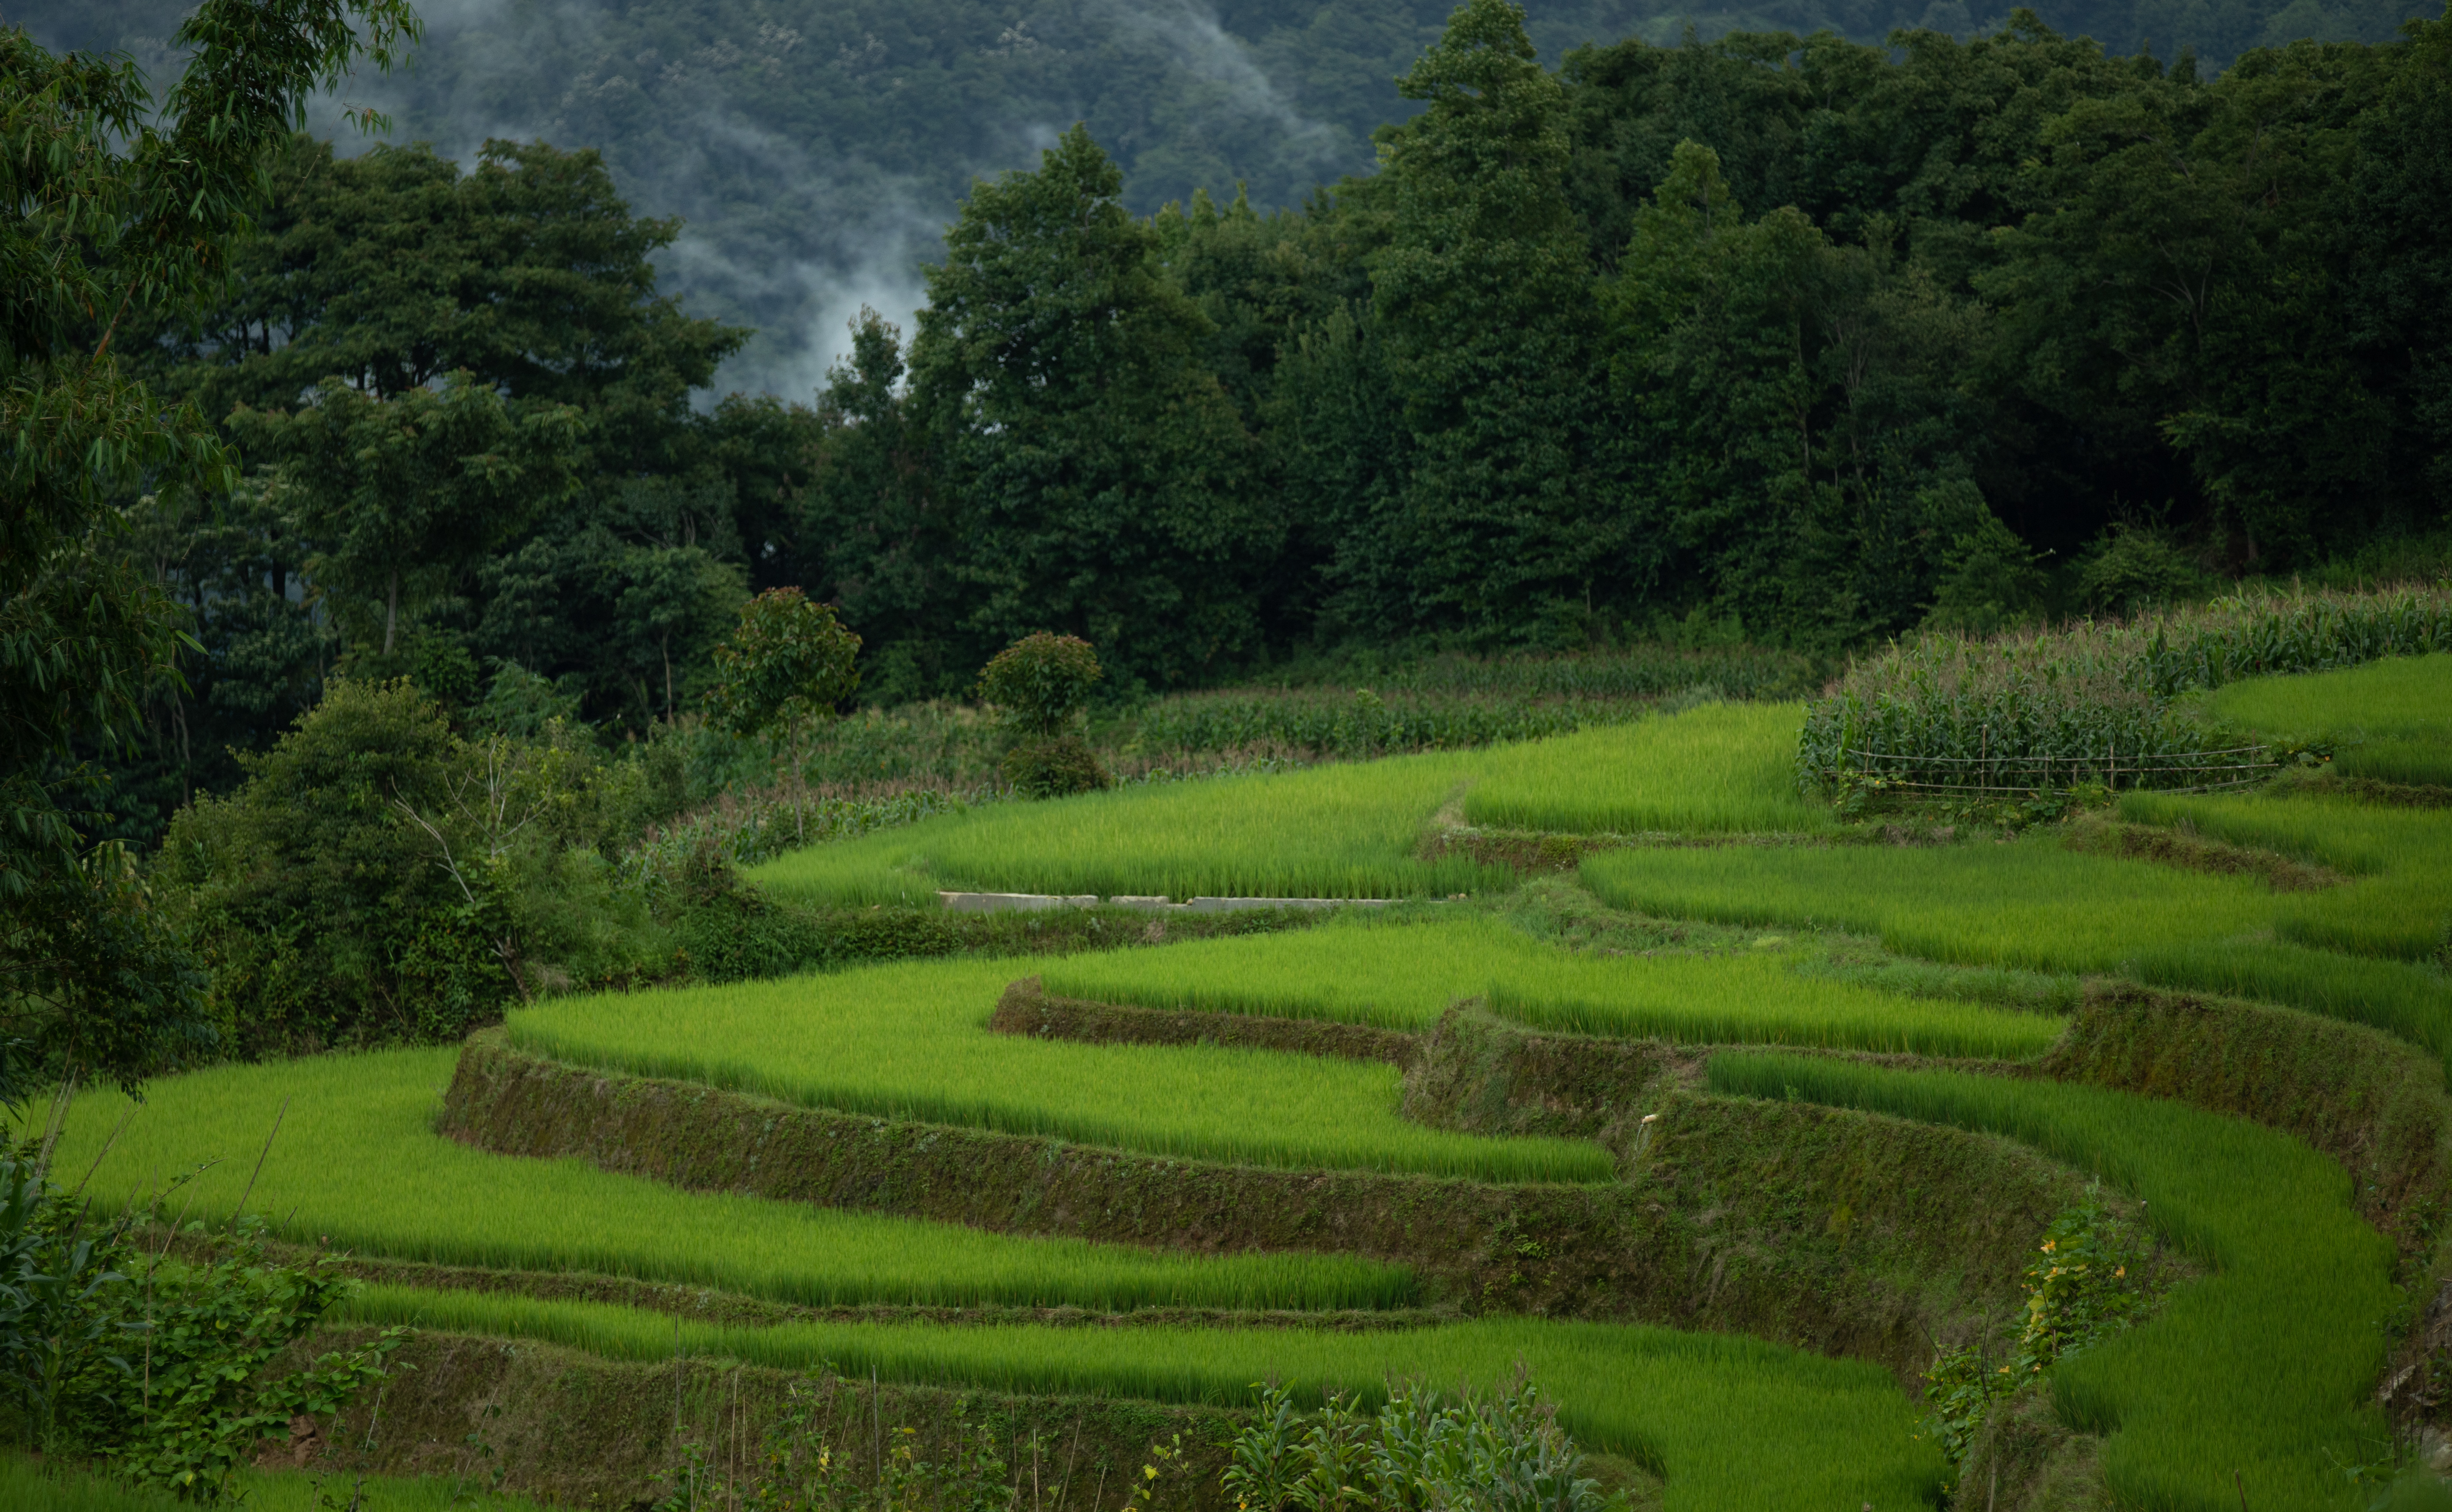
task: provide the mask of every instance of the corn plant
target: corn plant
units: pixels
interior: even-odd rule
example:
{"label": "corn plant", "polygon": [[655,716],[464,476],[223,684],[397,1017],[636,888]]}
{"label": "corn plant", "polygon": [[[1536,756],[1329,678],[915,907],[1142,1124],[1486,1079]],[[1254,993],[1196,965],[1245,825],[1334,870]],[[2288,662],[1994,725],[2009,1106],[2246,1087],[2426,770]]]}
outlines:
{"label": "corn plant", "polygon": [[2224,786],[2261,777],[2287,754],[2258,745],[2216,744],[2174,705],[2180,696],[2257,676],[2342,668],[2386,657],[2452,649],[2452,587],[2364,594],[2313,594],[2228,600],[2125,621],[2087,621],[2063,629],[1979,640],[1938,635],[1893,646],[1852,666],[1829,694],[1809,706],[1797,755],[1797,780],[1808,790],[1830,791],[1871,777],[1896,785],[2027,791],[2097,784],[2113,789]]}

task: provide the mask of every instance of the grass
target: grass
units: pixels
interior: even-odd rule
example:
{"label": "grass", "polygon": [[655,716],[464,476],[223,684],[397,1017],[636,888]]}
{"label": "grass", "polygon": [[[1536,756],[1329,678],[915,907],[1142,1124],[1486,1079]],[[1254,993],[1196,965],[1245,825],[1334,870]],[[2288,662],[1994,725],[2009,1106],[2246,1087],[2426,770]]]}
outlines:
{"label": "grass", "polygon": [[1295,1168],[1346,1168],[1464,1176],[1501,1181],[1600,1181],[1612,1178],[1611,1160],[1597,1146],[1572,1140],[1488,1138],[1423,1128],[1397,1115],[1401,1075],[1394,1066],[1236,1048],[1081,1044],[988,1033],[984,1026],[1005,984],[1047,966],[1043,960],[1003,958],[902,963],[775,980],[549,1002],[512,1013],[508,1031],[516,1046],[569,1062],[697,1081],[807,1106],[1036,1134],[1157,1154]]}
{"label": "grass", "polygon": [[[572,1160],[530,1159],[481,1152],[432,1132],[433,1112],[457,1051],[438,1048],[222,1068],[159,1080],[94,1170],[88,1189],[115,1208],[205,1160],[219,1161],[173,1201],[173,1211],[220,1224],[245,1202],[284,1237],[404,1259],[532,1270],[574,1270],[710,1286],[799,1304],[1075,1305],[1112,1310],[1146,1306],[1379,1306],[1410,1301],[1414,1286],[1401,1268],[1342,1257],[1293,1255],[1198,1257],[1065,1240],[1014,1238],[946,1225],[730,1195],[687,1192]],[[56,1168],[71,1181],[91,1167],[130,1104],[122,1094],[93,1091],[77,1100]],[[278,1117],[281,1125],[257,1178],[249,1174]]]}
{"label": "grass", "polygon": [[[800,1325],[750,1329],[682,1322],[678,1345],[687,1353],[794,1369],[834,1368],[900,1381],[957,1383],[1010,1391],[1080,1393],[1247,1406],[1256,1382],[1280,1379],[1315,1402],[1325,1388],[1376,1397],[1387,1380],[1420,1379],[1441,1386],[1504,1379],[1520,1360],[1561,1406],[1561,1423],[1588,1446],[1642,1460],[1665,1476],[1665,1506],[1674,1512],[1789,1512],[1801,1507],[1930,1505],[1944,1471],[1934,1451],[1911,1438],[1913,1413],[1887,1372],[1869,1364],[1826,1358],[1747,1338],[1635,1326],[1508,1320],[1386,1331],[1060,1328],[1034,1325]],[[353,1306],[361,1319],[541,1339],[621,1359],[669,1361],[677,1345],[672,1318],[607,1306],[372,1286]]]}
{"label": "grass", "polygon": [[853,840],[792,853],[747,874],[778,897],[835,906],[931,900],[939,888],[1097,894],[1373,896],[1440,894],[1505,884],[1509,874],[1458,856],[1426,863],[1414,854],[1428,819],[1470,776],[1472,756],[1441,753],[1300,771],[1137,786],[1048,802],[993,805]]}
{"label": "grass", "polygon": [[2121,1505],[2229,1507],[2237,1471],[2252,1507],[2363,1508],[2366,1501],[2343,1469],[2382,1460],[2391,1445],[2390,1428],[2364,1398],[2384,1360],[2401,1296],[2391,1283],[2391,1247],[2351,1210],[2349,1177],[2331,1160],[2278,1131],[2185,1107],[2086,1086],[1993,1078],[1941,1071],[1898,1071],[1819,1058],[1732,1054],[1713,1057],[1710,1082],[1716,1091],[1804,1099],[2005,1134],[2101,1176],[2145,1200],[2155,1227],[2216,1267],[2213,1276],[2175,1290],[2157,1318],[2056,1367],[2052,1390],[2063,1421],[2109,1434],[2101,1463]]}
{"label": "grass", "polygon": [[2452,933],[2452,811],[2376,808],[2342,798],[2308,795],[2211,798],[2130,794],[2121,803],[2124,816],[2145,822],[2184,826],[2235,844],[2275,850],[2316,861],[2360,877],[2348,886],[2295,895],[2277,904],[2275,932],[2285,941],[2353,953],[2426,961],[2444,950]]}
{"label": "grass", "polygon": [[1491,755],[1465,803],[1465,815],[1474,824],[1554,832],[1703,832],[1820,831],[1832,826],[1831,810],[1799,796],[1793,769],[1802,705],[1710,703],[1677,715],[1513,747]]}
{"label": "grass", "polygon": [[[16,1455],[0,1453],[0,1512],[180,1512],[196,1504],[162,1492],[140,1490],[109,1478],[75,1470],[56,1471]],[[543,1512],[537,1503],[520,1496],[488,1492],[447,1477],[405,1478],[369,1476],[364,1481],[361,1512]],[[333,1471],[321,1476],[303,1471],[267,1471],[242,1467],[235,1479],[238,1492],[251,1512],[321,1512],[318,1489],[346,1506],[360,1488],[355,1477]]]}
{"label": "grass", "polygon": [[1513,874],[1456,854],[1427,861],[1417,853],[1435,813],[1460,794],[1473,822],[1562,830],[1800,831],[1828,827],[1829,810],[1796,796],[1790,774],[1798,708],[1710,703],[1667,717],[1474,752],[1443,752],[1305,770],[1141,785],[1050,802],[990,805],[850,840],[794,851],[747,874],[781,899],[841,907],[931,900],[939,889],[1097,894],[1350,897],[1435,896],[1512,886]]}
{"label": "grass", "polygon": [[2335,747],[2333,769],[2345,775],[2399,783],[2452,785],[2452,652],[2395,658],[2349,669],[2255,678],[2220,688],[2203,698],[2203,713],[2221,726],[2247,730],[2265,738]]}
{"label": "grass", "polygon": [[2072,851],[2038,833],[2012,843],[1979,842],[1941,848],[1651,849],[1605,853],[1587,858],[1580,874],[1595,893],[1616,906],[1731,922],[1831,926],[1878,934],[1891,951],[1959,963],[2130,974],[2165,985],[2261,996],[2383,1028],[2442,1053],[2452,1053],[2452,983],[2431,966],[2346,957],[2274,937],[2281,922],[2308,917],[2304,894],[2275,894],[2261,877],[2187,872],[2151,862]]}
{"label": "grass", "polygon": [[1490,919],[1467,918],[1429,923],[1337,922],[1311,931],[1068,958],[1041,969],[1048,992],[1105,1001],[1364,1023],[1409,1030],[1426,1028],[1460,996],[1486,995],[1494,1011],[1540,1027],[1585,1034],[1664,1038],[1690,1043],[1776,1043],[1958,1055],[2021,1056],[2038,1053],[2061,1032],[2058,1019],[1960,1001],[1919,998],[1799,972],[1786,952],[1770,948],[1734,956],[1693,953],[1607,955],[1565,951]]}

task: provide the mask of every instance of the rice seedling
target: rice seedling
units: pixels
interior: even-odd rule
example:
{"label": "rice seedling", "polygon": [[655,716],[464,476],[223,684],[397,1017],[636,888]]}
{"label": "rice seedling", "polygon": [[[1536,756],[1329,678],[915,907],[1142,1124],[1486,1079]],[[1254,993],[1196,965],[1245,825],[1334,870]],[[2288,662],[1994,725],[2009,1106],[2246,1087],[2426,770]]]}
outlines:
{"label": "rice seedling", "polygon": [[1279,1255],[1196,1257],[1074,1241],[1015,1238],[952,1226],[739,1196],[689,1192],[576,1161],[517,1158],[474,1149],[433,1132],[434,1110],[457,1051],[436,1048],[225,1067],[157,1080],[114,1143],[110,1137],[130,1106],[118,1092],[87,1092],[74,1106],[56,1168],[91,1174],[87,1190],[109,1207],[143,1201],[161,1183],[209,1160],[216,1163],[174,1198],[172,1214],[223,1223],[244,1205],[283,1237],[409,1260],[533,1270],[575,1270],[708,1286],[799,1304],[1075,1305],[1110,1310],[1147,1306],[1378,1306],[1409,1301],[1413,1284],[1402,1269],[1336,1256]]}
{"label": "rice seedling", "polygon": [[1787,952],[1767,949],[1737,956],[1698,954],[1601,955],[1564,951],[1487,918],[1463,918],[1420,924],[1338,922],[1295,934],[1261,935],[1063,959],[1042,969],[1050,992],[1114,1002],[1366,1023],[1408,1030],[1425,1028],[1459,997],[1485,995],[1493,1011],[1539,1027],[1585,1034],[1664,1038],[1691,1043],[1778,1043],[1965,1055],[2022,1056],[2041,1052],[2061,1031],[2057,1018],[1960,1001],[1912,997],[1798,972]]}
{"label": "rice seedling", "polygon": [[2290,896],[2276,903],[2276,933],[2284,940],[2360,954],[2426,961],[2444,950],[2452,932],[2452,811],[2383,809],[2327,796],[2185,797],[2132,794],[2123,800],[2124,816],[2148,823],[2184,826],[2232,843],[2284,852],[2361,876],[2349,886]]}
{"label": "rice seedling", "polygon": [[2118,623],[2090,621],[2061,630],[1979,641],[1929,635],[1853,664],[1830,695],[1809,706],[1798,756],[1798,776],[1810,784],[1833,785],[1870,766],[1933,782],[1957,782],[2009,762],[2011,787],[2066,787],[2083,780],[2109,780],[2113,786],[2193,786],[2221,776],[2190,770],[2207,736],[2173,706],[2178,696],[2269,674],[2313,671],[2452,648],[2452,589],[2429,588],[2363,594],[2315,594],[2231,599]]}
{"label": "rice seedling", "polygon": [[1475,824],[1546,831],[1656,832],[1819,831],[1832,825],[1829,807],[1799,797],[1794,778],[1794,755],[1803,708],[1792,704],[1760,705],[1710,703],[1677,714],[1494,752],[1481,763],[1481,776],[1466,798],[1465,816]]}
{"label": "rice seedling", "polygon": [[507,1028],[515,1045],[571,1063],[696,1081],[806,1106],[1055,1137],[1157,1154],[1295,1168],[1371,1168],[1514,1181],[1602,1181],[1613,1170],[1597,1145],[1559,1139],[1487,1138],[1423,1128],[1399,1116],[1400,1073],[1393,1066],[1216,1046],[1097,1045],[992,1034],[983,1027],[1006,983],[1043,969],[1044,961],[1008,958],[900,963],[776,980],[551,1001],[512,1014]]}
{"label": "rice seedling", "polygon": [[[835,1368],[899,1381],[959,1384],[1017,1392],[1090,1394],[1248,1406],[1255,1382],[1279,1380],[1311,1404],[1331,1389],[1380,1401],[1388,1380],[1489,1384],[1510,1378],[1519,1362],[1560,1405],[1560,1422],[1583,1445],[1640,1460],[1665,1476],[1665,1507],[1674,1512],[1792,1512],[1796,1507],[1930,1505],[1945,1471],[1935,1450],[1912,1438],[1913,1413],[1886,1371],[1866,1363],[1825,1358],[1748,1338],[1635,1326],[1514,1320],[1360,1332],[1172,1327],[1059,1328],[1035,1325],[797,1325],[751,1329],[683,1321],[679,1345],[684,1352],[785,1368]],[[619,1359],[668,1361],[677,1345],[671,1317],[600,1305],[538,1301],[502,1294],[443,1293],[376,1286],[351,1305],[359,1318],[548,1341]]]}
{"label": "rice seedling", "polygon": [[2336,754],[2337,765],[2355,755],[2356,743],[2385,737],[2452,748],[2452,653],[2439,651],[2429,655],[2392,657],[2345,669],[2251,678],[2217,688],[2195,701],[2205,717],[2220,725],[2299,745],[2352,746]]}
{"label": "rice seedling", "polygon": [[778,857],[748,874],[779,896],[818,905],[926,902],[939,888],[1064,893],[1385,897],[1439,895],[1511,885],[1512,874],[1455,854],[1426,861],[1416,852],[1440,806],[1470,789],[1465,811],[1474,821],[1562,829],[1806,830],[1828,826],[1828,811],[1796,797],[1784,776],[1796,716],[1793,708],[1707,704],[1679,715],[1570,736],[1472,753],[1434,753],[1358,764],[1132,787],[1045,803],[989,805]]}
{"label": "rice seedling", "polygon": [[1927,1071],[1896,1071],[1829,1059],[1733,1052],[1712,1058],[1710,1084],[1720,1092],[1797,1098],[1998,1133],[2034,1146],[2144,1198],[2155,1227],[2215,1267],[2215,1274],[2174,1291],[2159,1316],[2056,1367],[2050,1388],[2063,1422],[2108,1435],[2101,1464],[2121,1505],[2225,1507],[2243,1490],[2253,1507],[2363,1507],[2365,1498],[2342,1470],[2376,1460],[2392,1436],[2379,1409],[2362,1401],[2387,1355],[2387,1332],[2401,1299],[2391,1281],[2392,1247],[2351,1209],[2349,1177],[2336,1163],[2280,1132],[2174,1104],[2086,1086]]}
{"label": "rice seedling", "polygon": [[1509,874],[1458,855],[1425,863],[1414,854],[1431,815],[1473,773],[1473,756],[1435,753],[1371,763],[1135,787],[1040,803],[993,805],[849,841],[792,853],[747,874],[781,898],[835,905],[931,901],[939,888],[1099,894],[1360,896],[1441,894],[1504,884]]}
{"label": "rice seedling", "polygon": [[[2042,835],[2012,842],[1939,848],[1651,849],[1605,853],[1586,858],[1581,875],[1595,893],[1619,907],[1732,922],[1837,927],[1877,934],[1893,951],[1950,962],[2011,966],[2045,972],[2117,972],[2173,986],[2236,992],[2253,985],[2258,995],[2383,1028],[2441,1052],[2452,1052],[2452,986],[2439,971],[2327,954],[2323,971],[2272,937],[2303,895],[2272,893],[2261,878],[2185,872],[2146,861],[2072,852]],[[2325,980],[2324,970],[2359,984],[2354,993]]]}
{"label": "rice seedling", "polygon": [[[358,1512],[543,1512],[541,1505],[522,1496],[486,1490],[453,1478],[366,1476],[361,1484],[356,1476],[334,1472],[273,1471],[244,1467],[235,1475],[241,1503],[252,1512],[326,1512],[331,1505],[354,1506]],[[0,1453],[0,1512],[181,1512],[197,1504],[162,1491],[136,1489],[120,1481]]]}

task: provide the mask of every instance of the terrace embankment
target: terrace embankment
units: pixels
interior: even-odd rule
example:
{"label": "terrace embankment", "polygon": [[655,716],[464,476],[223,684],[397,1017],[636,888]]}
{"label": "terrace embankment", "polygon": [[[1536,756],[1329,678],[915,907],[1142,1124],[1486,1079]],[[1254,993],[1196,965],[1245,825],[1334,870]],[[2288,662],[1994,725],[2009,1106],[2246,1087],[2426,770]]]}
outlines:
{"label": "terrace embankment", "polygon": [[[1622,1129],[1626,1182],[1592,1186],[1514,1186],[1363,1171],[1300,1171],[1162,1158],[1036,1137],[807,1109],[684,1082],[603,1072],[526,1055],[490,1031],[470,1040],[445,1099],[442,1130],[473,1145],[510,1155],[568,1156],[686,1188],[886,1211],[998,1230],[1209,1251],[1330,1250],[1407,1264],[1422,1281],[1421,1302],[1473,1311],[1639,1321],[1763,1335],[1882,1363],[1910,1384],[1929,1359],[1932,1338],[1965,1330],[1969,1317],[2002,1318],[2021,1302],[2017,1280],[2037,1233],[2080,1192],[2079,1177],[2011,1143],[1983,1135],[1804,1105],[1711,1098],[1651,1077],[1647,1125],[1623,1087],[1609,1106]],[[1599,1100],[1537,1109],[1483,1077],[1456,1076],[1458,1113],[1591,1123]],[[1548,1049],[1481,1056],[1483,1071],[1565,1052]]]}
{"label": "terrace embankment", "polygon": [[[1012,1504],[1057,1512],[1113,1504],[1106,1493],[1142,1483],[1151,1444],[1179,1439],[1184,1458],[1149,1484],[1151,1512],[1216,1507],[1229,1411],[1116,1398],[1021,1396],[911,1385],[689,1358],[653,1364],[619,1361],[546,1344],[420,1329],[399,1349],[382,1394],[366,1393],[331,1424],[265,1446],[259,1463],[465,1479],[472,1488],[501,1473],[503,1488],[570,1506],[645,1507],[673,1489],[672,1473],[694,1448],[706,1469],[699,1492],[705,1504],[760,1474],[769,1433],[797,1409],[807,1416],[797,1436],[804,1474],[821,1447],[830,1456],[830,1483],[848,1502],[912,1463],[967,1465],[979,1479],[1018,1488]],[[305,1355],[361,1343],[373,1329],[345,1325],[318,1331],[298,1352]],[[1000,1473],[978,1466],[982,1448],[1001,1462]],[[1615,1473],[1643,1481],[1632,1466],[1610,1463]]]}
{"label": "terrace embankment", "polygon": [[2378,1387],[2377,1398],[2403,1424],[2452,1423],[2452,1397],[2435,1384],[2452,1355],[2452,1109],[2439,1057],[2380,1031],[2284,1009],[2113,983],[2093,987],[2064,1039],[2039,1064],[2043,1073],[2169,1099],[2250,1120],[2291,1133],[2339,1161],[2350,1175],[2353,1207],[2397,1247],[2399,1282],[2414,1300],[2413,1316]]}

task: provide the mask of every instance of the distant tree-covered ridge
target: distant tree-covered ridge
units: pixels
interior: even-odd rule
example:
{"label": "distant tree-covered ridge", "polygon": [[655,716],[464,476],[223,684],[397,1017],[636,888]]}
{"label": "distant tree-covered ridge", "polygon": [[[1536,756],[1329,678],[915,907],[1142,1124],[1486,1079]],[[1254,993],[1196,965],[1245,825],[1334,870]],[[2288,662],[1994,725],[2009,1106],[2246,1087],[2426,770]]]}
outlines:
{"label": "distant tree-covered ridge", "polygon": [[[763,333],[727,369],[729,384],[806,395],[862,301],[901,314],[972,177],[1029,166],[1063,128],[1081,120],[1123,170],[1125,206],[1143,215],[1204,187],[1223,202],[1241,182],[1262,210],[1299,204],[1315,186],[1372,167],[1374,129],[1416,109],[1393,85],[1446,25],[1453,0],[657,0],[623,5],[507,0],[504,4],[426,6],[429,33],[409,75],[353,82],[339,97],[380,104],[398,119],[398,142],[428,141],[465,164],[489,136],[601,149],[622,191],[649,216],[686,218],[686,239],[661,265],[694,311]],[[1989,0],[1764,0],[1689,7],[1659,0],[1546,0],[1530,8],[1527,32],[1552,66],[1575,47],[1635,38],[1659,47],[1747,30],[1881,44],[1897,29],[1926,29],[1966,39],[2000,29],[2011,8]],[[2432,13],[2429,0],[2052,0],[2037,10],[2056,31],[2171,61],[2189,51],[2209,70],[2254,48],[2299,40],[2384,42],[2405,17]],[[22,0],[5,12],[52,47],[127,48],[158,64],[185,0]]]}

